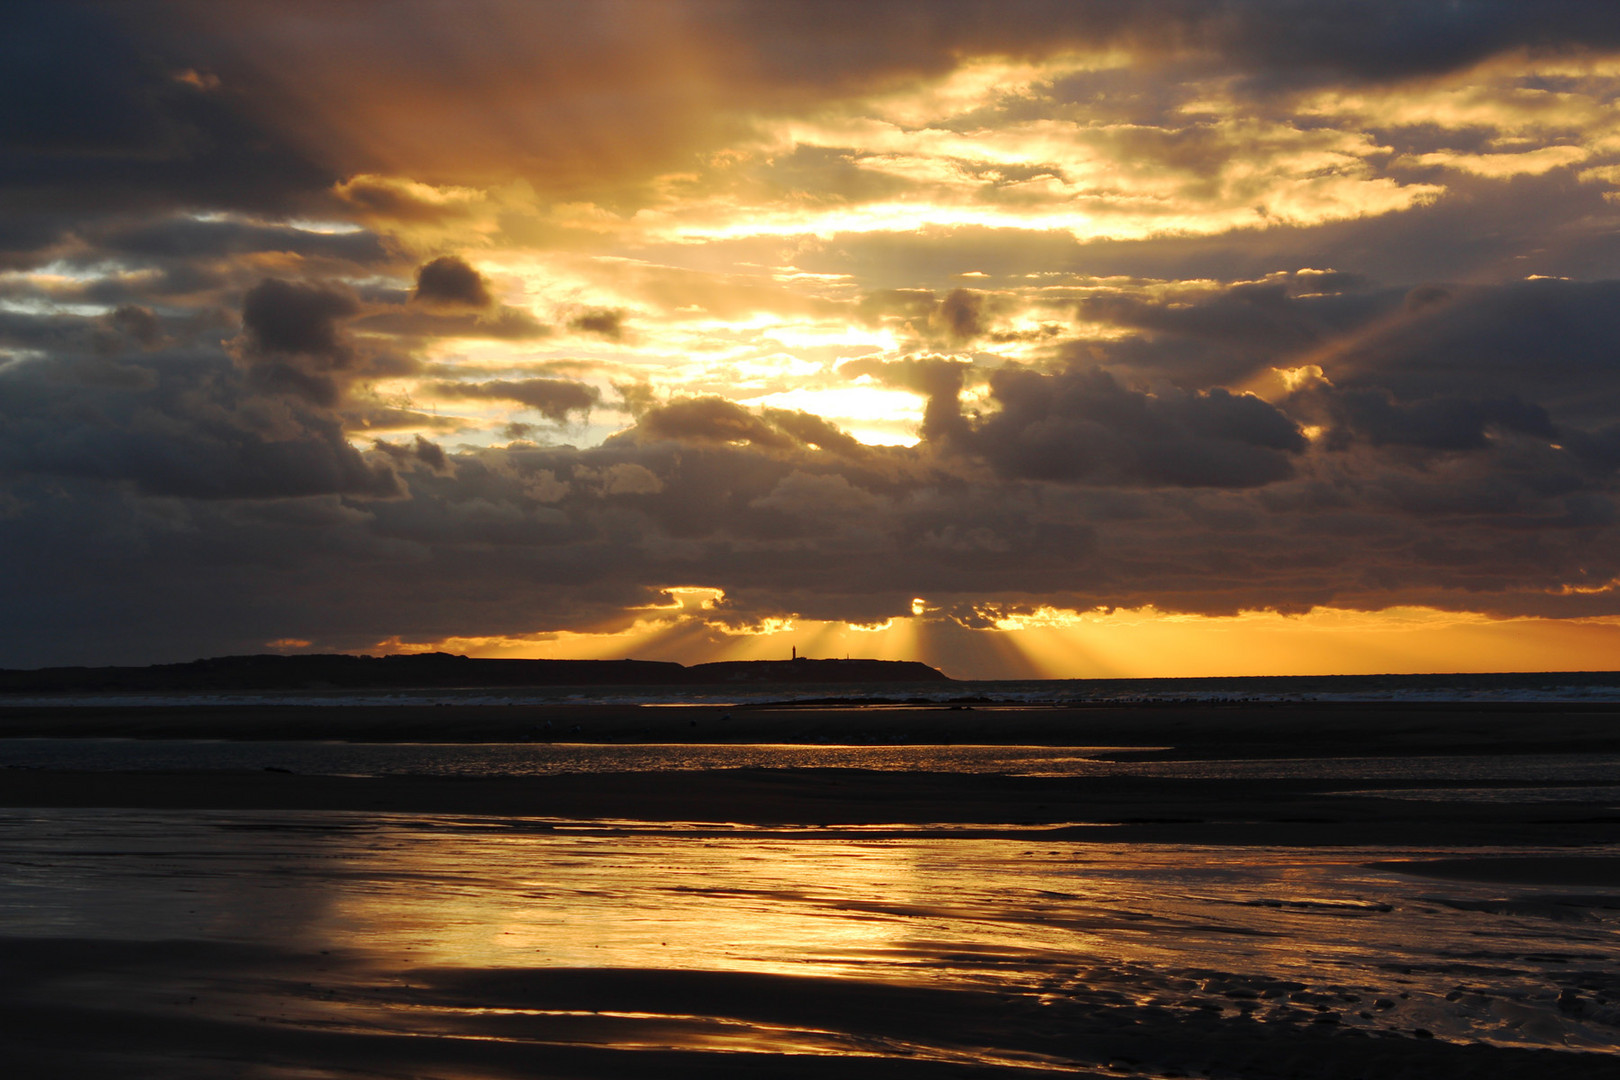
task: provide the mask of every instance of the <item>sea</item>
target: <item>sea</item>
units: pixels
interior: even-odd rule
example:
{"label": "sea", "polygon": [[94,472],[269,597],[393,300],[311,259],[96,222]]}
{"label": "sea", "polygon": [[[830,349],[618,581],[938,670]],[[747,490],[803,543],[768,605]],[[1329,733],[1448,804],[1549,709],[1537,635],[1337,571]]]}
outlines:
{"label": "sea", "polygon": [[1319,702],[1620,702],[1620,672],[1554,672],[1107,679],[979,680],[917,683],[827,683],[767,684],[744,682],[703,686],[641,687],[568,686],[523,688],[495,687],[365,690],[316,689],[229,692],[0,694],[0,706],[169,706],[314,705],[322,706],[638,704],[655,705],[738,705],[779,703],[878,704],[1006,704],[1013,705]]}

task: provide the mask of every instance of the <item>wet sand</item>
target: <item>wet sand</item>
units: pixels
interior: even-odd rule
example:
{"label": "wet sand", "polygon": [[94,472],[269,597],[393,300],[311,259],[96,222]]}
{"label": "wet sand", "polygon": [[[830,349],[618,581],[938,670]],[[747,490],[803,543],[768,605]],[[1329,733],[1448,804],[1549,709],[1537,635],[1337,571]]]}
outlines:
{"label": "wet sand", "polygon": [[0,738],[24,736],[236,739],[241,740],[326,739],[403,742],[606,742],[1119,746],[1141,757],[1212,758],[1493,753],[1620,752],[1620,706],[1613,704],[1469,704],[1311,703],[1094,706],[931,706],[749,705],[725,706],[600,705],[211,705],[126,707],[9,705],[0,700]]}
{"label": "wet sand", "polygon": [[[78,772],[0,770],[0,866],[17,885],[0,948],[0,1035],[13,1075],[167,1077],[852,1076],[1562,1077],[1614,1076],[1620,1027],[1620,809],[1611,798],[1550,802],[1398,797],[1412,782],[1318,779],[998,776],[835,769],[583,774],[487,779],[310,776],[273,772]],[[1620,734],[1612,709],[1272,708],[953,710],[736,709],[418,710],[4,711],[0,734],[466,739],[531,737],[547,721],[599,740],[996,741],[1112,746],[1141,759],[1617,752]],[[664,964],[658,947],[708,912],[730,936],[731,961],[701,945]],[[795,958],[798,925],[839,935],[840,973]],[[1106,865],[1118,889],[1143,874],[1141,892],[1113,900],[1075,888]],[[28,906],[46,886],[85,910],[72,919]],[[786,904],[797,919],[773,947],[767,932]],[[177,838],[149,852],[119,836],[134,835]],[[767,865],[790,880],[756,895]],[[611,961],[580,964],[593,947],[620,948]],[[881,868],[838,881],[850,859]],[[409,913],[418,894],[440,897],[426,915]],[[502,935],[541,934],[522,949]],[[277,929],[300,902],[316,907]]]}
{"label": "wet sand", "polygon": [[1016,1076],[1414,1077],[1613,1076],[1620,1007],[1614,928],[1620,907],[1605,854],[1480,856],[1481,875],[1523,877],[1530,861],[1549,888],[1459,883],[1470,857],[1383,847],[1328,851],[1079,843],[1027,828],[1011,839],[907,829],[730,831],[694,826],[338,813],[35,810],[0,816],[8,876],[0,891],[8,932],[0,946],[0,1036],[13,1076],[483,1077],[724,1075],[901,1077]]}
{"label": "wet sand", "polygon": [[833,770],[731,770],[703,773],[591,773],[526,778],[362,777],[299,776],[273,772],[139,773],[0,771],[0,806],[394,812],[576,820],[599,819],[828,828],[932,824],[976,826],[975,835],[1006,835],[1005,827],[1039,825],[1050,838],[1107,843],[1173,843],[1311,847],[1411,843],[1464,846],[1517,845],[1547,849],[1614,842],[1620,835],[1620,810],[1608,800],[1543,803],[1488,803],[1379,797],[1376,787],[1407,788],[1410,782],[1307,780],[1194,780],[1145,777],[1067,778],[920,774]]}
{"label": "wet sand", "polygon": [[[0,770],[0,806],[345,810],[823,826],[938,823],[1055,826],[1065,838],[1104,842],[1319,845],[1396,843],[1566,845],[1610,842],[1620,837],[1620,812],[1604,800],[1555,804],[1404,799],[1377,794],[1411,787],[1411,782],[1316,779],[1182,779],[1146,776],[1036,777],[820,768],[571,774],[473,779],[419,776],[345,777],[262,772],[89,773]],[[0,737],[55,735],[149,738],[326,739],[415,741],[714,742],[857,744],[993,743],[1086,746],[1086,756],[1136,761],[1546,754],[1620,754],[1620,709],[1615,706],[1331,705],[979,708],[541,706],[72,708],[0,708]]]}

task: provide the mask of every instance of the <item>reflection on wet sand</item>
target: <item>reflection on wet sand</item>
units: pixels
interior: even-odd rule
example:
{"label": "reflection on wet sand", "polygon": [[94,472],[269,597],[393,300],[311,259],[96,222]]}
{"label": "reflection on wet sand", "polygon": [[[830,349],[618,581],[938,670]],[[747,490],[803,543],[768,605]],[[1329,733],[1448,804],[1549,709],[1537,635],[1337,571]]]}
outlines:
{"label": "reflection on wet sand", "polygon": [[1214,847],[1073,842],[1039,830],[993,839],[905,827],[859,830],[544,822],[496,817],[253,811],[192,813],[68,809],[0,813],[3,1036],[24,1075],[413,1077],[750,1075],[931,1076],[1040,1074],[1315,1076],[1612,1075],[1620,1026],[1620,885],[1607,847],[1567,849],[1503,879],[1504,852],[1491,849]]}

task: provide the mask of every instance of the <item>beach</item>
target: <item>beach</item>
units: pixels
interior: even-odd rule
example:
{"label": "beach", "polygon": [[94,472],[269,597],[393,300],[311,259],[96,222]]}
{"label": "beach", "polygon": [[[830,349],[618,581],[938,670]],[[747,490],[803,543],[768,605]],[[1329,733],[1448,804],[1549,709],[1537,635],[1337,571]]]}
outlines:
{"label": "beach", "polygon": [[[19,1076],[742,1076],[1611,1076],[1619,1058],[1620,736],[1612,706],[1210,705],[1107,709],[819,706],[11,709],[0,711],[0,838],[5,1040]],[[422,762],[457,762],[436,776]]]}

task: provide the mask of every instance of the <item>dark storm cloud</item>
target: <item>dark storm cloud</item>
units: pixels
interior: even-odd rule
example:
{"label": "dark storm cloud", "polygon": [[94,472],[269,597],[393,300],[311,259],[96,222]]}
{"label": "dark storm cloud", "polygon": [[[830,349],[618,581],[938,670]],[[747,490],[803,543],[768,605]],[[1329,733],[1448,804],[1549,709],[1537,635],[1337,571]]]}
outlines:
{"label": "dark storm cloud", "polygon": [[971,363],[938,356],[924,356],[888,361],[877,358],[858,358],[841,364],[838,371],[846,377],[870,376],[885,385],[900,387],[922,395],[927,399],[920,433],[926,440],[939,441],[963,434],[966,424],[959,402],[969,372],[973,370]]}
{"label": "dark storm cloud", "polygon": [[529,341],[552,336],[553,328],[542,323],[526,310],[500,304],[483,311],[454,310],[423,310],[414,305],[405,309],[383,309],[356,319],[352,325],[354,329],[397,337],[408,343],[413,339],[452,338],[470,338],[511,341]]}
{"label": "dark storm cloud", "polygon": [[1386,391],[1364,388],[1328,394],[1328,408],[1334,420],[1335,442],[1361,437],[1374,445],[1404,445],[1437,450],[1468,450],[1485,448],[1493,428],[1553,439],[1558,433],[1544,409],[1516,398],[1472,399],[1459,396],[1434,397],[1410,402],[1397,401]]}
{"label": "dark storm cloud", "polygon": [[351,352],[350,346],[340,339],[338,322],[360,311],[358,302],[350,291],[344,288],[266,278],[246,294],[242,311],[243,327],[248,336],[247,350],[260,354],[304,354],[326,362],[334,368],[347,365]]}
{"label": "dark storm cloud", "polygon": [[870,78],[873,73],[941,71],[955,50],[1030,55],[1081,47],[1130,45],[1147,52],[1203,51],[1228,57],[1245,68],[1297,83],[1333,77],[1382,80],[1438,73],[1466,66],[1494,53],[1525,47],[1620,42],[1620,21],[1605,4],[1573,0],[1529,7],[1503,0],[1456,3],[1368,3],[1351,0],[1252,0],[1212,5],[1194,0],[1165,0],[1149,5],[1119,3],[1109,0],[1011,0],[990,10],[972,0],[943,0],[925,5],[872,5],[855,0],[788,3],[705,5],[697,9],[741,39],[771,50],[783,80],[817,83]]}
{"label": "dark storm cloud", "polygon": [[567,327],[578,332],[594,334],[610,341],[621,341],[625,330],[625,313],[619,310],[605,309],[598,309],[583,312],[569,319]]}
{"label": "dark storm cloud", "polygon": [[725,398],[704,397],[679,400],[648,410],[639,419],[634,432],[649,438],[718,443],[746,443],[761,447],[785,448],[794,445],[795,440],[744,407]]}
{"label": "dark storm cloud", "polygon": [[[716,98],[791,105],[919,74],[942,73],[970,52],[1033,56],[1075,48],[1126,45],[1150,57],[1192,52],[1202,65],[1238,69],[1258,88],[1337,77],[1389,80],[1455,69],[1490,54],[1526,46],[1598,46],[1615,41],[1619,20],[1606,6],[1572,3],[1526,6],[1506,4],[1302,4],[1258,1],[1228,4],[1013,3],[987,13],[980,5],[746,4],[659,5],[665,18],[643,28],[572,5],[485,3],[480,20],[448,19],[433,5],[399,4],[400,17],[381,22],[350,10],[292,16],[282,7],[243,4],[103,5],[22,2],[9,9],[0,97],[20,107],[4,110],[0,138],[8,147],[0,177],[15,216],[0,215],[0,242],[37,252],[89,214],[183,206],[282,211],[322,204],[339,178],[349,206],[404,220],[444,220],[454,209],[383,181],[353,175],[385,164],[361,146],[369,134],[421,151],[420,169],[394,159],[406,172],[508,171],[516,161],[538,182],[555,168],[559,179],[667,164],[698,141],[736,132],[717,118]],[[509,121],[503,100],[480,113],[459,109],[396,116],[378,106],[394,84],[437,87],[425,98],[450,101],[467,89],[453,65],[423,66],[421,53],[476,56],[525,102],[549,95],[563,103],[553,124]],[[658,51],[690,38],[730,90],[670,96]],[[603,146],[602,130],[621,130],[624,143]],[[351,47],[363,27],[365,50]]]}
{"label": "dark storm cloud", "polygon": [[379,439],[375,444],[376,449],[400,465],[406,465],[416,461],[436,473],[448,473],[453,470],[448,457],[441,446],[417,434],[411,445],[400,445]]}
{"label": "dark storm cloud", "polygon": [[987,332],[985,295],[966,289],[951,290],[941,302],[937,312],[937,318],[947,337],[957,342],[969,342]]}
{"label": "dark storm cloud", "polygon": [[[164,61],[165,47],[132,35],[124,19],[139,16],[134,6],[21,1],[6,7],[6,34],[0,37],[0,155],[0,240],[13,264],[28,261],[28,252],[40,252],[89,218],[185,208],[282,212],[319,205],[336,177],[236,110],[235,99],[177,79],[178,66]],[[184,41],[168,43],[183,52]]]}
{"label": "dark storm cloud", "polygon": [[252,382],[270,391],[294,394],[321,406],[336,404],[357,363],[354,347],[341,334],[340,322],[360,311],[359,302],[347,288],[272,279],[264,280],[245,295],[242,312],[244,339],[241,355]]}
{"label": "dark storm cloud", "polygon": [[1620,20],[1609,6],[1590,0],[1559,0],[1532,8],[1506,0],[1477,0],[1462,3],[1368,4],[1345,0],[1307,5],[1290,0],[1262,0],[1213,13],[1201,26],[1212,30],[1220,48],[1234,59],[1297,78],[1314,80],[1345,76],[1372,81],[1399,79],[1460,69],[1499,52],[1522,49],[1612,45],[1620,40]]}
{"label": "dark storm cloud", "polygon": [[443,381],[430,384],[432,393],[445,397],[516,402],[556,422],[564,422],[570,413],[588,414],[600,401],[600,391],[586,384],[563,380],[541,379],[491,380],[480,382],[453,382]]}
{"label": "dark storm cloud", "polygon": [[1008,298],[965,288],[955,288],[941,297],[930,290],[914,289],[878,290],[864,295],[856,306],[857,315],[869,325],[894,325],[912,338],[944,347],[968,345],[990,333],[995,319],[1013,308]]}
{"label": "dark storm cloud", "polygon": [[1501,395],[1521,394],[1548,407],[1558,418],[1580,423],[1612,417],[1620,403],[1614,379],[1616,347],[1620,342],[1620,282],[1541,280],[1494,286],[1449,286],[1440,292],[1403,296],[1404,318],[1344,349],[1328,376],[1342,383],[1383,385],[1407,398],[1449,393],[1464,385],[1474,394]]}
{"label": "dark storm cloud", "polygon": [[[1312,294],[1301,300],[1301,282],[1290,280],[1249,283],[1233,286],[1189,302],[1181,297],[1157,300],[1128,294],[1102,295],[1086,299],[1079,306],[1080,318],[1126,327],[1151,334],[1195,339],[1273,355],[1306,348],[1364,318],[1375,303],[1359,297]],[[1313,290],[1320,284],[1313,275],[1303,283]]]}
{"label": "dark storm cloud", "polygon": [[373,398],[351,399],[342,405],[337,414],[345,430],[352,432],[363,432],[418,429],[454,431],[465,426],[463,418],[419,411],[414,409],[385,404]]}
{"label": "dark storm cloud", "polygon": [[[337,502],[329,494],[277,499],[130,499],[107,479],[134,479],[128,432],[164,429],[131,415],[142,394],[90,396],[40,376],[29,395],[0,395],[47,419],[8,444],[7,471],[56,478],[65,503],[30,481],[11,485],[4,565],[55,566],[66,529],[83,514],[124,537],[115,555],[79,567],[79,594],[19,579],[16,611],[75,612],[101,629],[96,648],[137,660],[255,649],[289,632],[360,651],[397,632],[423,640],[460,633],[529,633],[538,625],[583,627],[616,619],[675,580],[726,589],[724,617],[740,626],[766,615],[875,621],[904,613],[919,594],[970,622],[1001,606],[1118,604],[1217,613],[1262,606],[1301,611],[1316,603],[1457,602],[1503,611],[1600,612],[1603,597],[1549,593],[1561,581],[1603,581],[1620,571],[1611,482],[1595,481],[1572,456],[1510,430],[1490,446],[1415,462],[1361,440],[1339,450],[1299,449],[1298,435],[1263,402],[1213,394],[1150,397],[1093,375],[1007,372],[995,392],[1004,412],[963,419],[944,447],[849,447],[814,416],[750,411],[718,398],[676,402],[649,410],[634,429],[595,448],[517,447],[446,454],[443,469],[422,444],[380,447],[382,459],[399,462],[410,498]],[[99,469],[16,457],[51,443],[39,433],[60,427],[59,443],[82,444],[89,433],[66,414],[115,402],[128,419],[94,429],[110,446]],[[296,398],[220,399],[226,432],[302,410],[296,441],[320,443],[318,417]],[[176,454],[171,466],[218,471],[243,459],[171,431],[151,442]],[[72,660],[71,651],[5,629],[12,663]],[[1044,438],[1064,475],[1036,480],[1010,475]],[[138,604],[143,592],[207,591],[195,605]],[[219,494],[194,478],[137,487],[154,493]],[[398,589],[399,574],[431,574],[433,590]],[[201,423],[174,404],[156,412],[168,425]],[[1010,471],[996,484],[973,478],[983,460]],[[210,620],[211,645],[185,630],[201,611]],[[110,624],[86,619],[93,602],[122,613]],[[1088,418],[1097,425],[1084,442],[1072,434]],[[1268,468],[1284,478],[1248,488]],[[70,548],[87,553],[100,543],[90,536]],[[215,379],[232,371],[216,359]]]}
{"label": "dark storm cloud", "polygon": [[[476,19],[453,17],[440,4],[394,3],[386,20],[367,4],[321,10],[235,2],[177,3],[123,18],[125,33],[138,33],[172,68],[206,71],[222,90],[192,94],[204,101],[241,93],[244,113],[344,176],[404,173],[450,183],[480,183],[492,176],[523,176],[540,190],[566,198],[587,190],[604,205],[631,207],[648,194],[642,185],[737,137],[759,113],[803,114],[834,98],[945,74],[968,55],[1031,59],[1078,51],[1128,49],[1144,64],[1230,78],[1229,85],[1261,97],[1339,81],[1388,82],[1457,70],[1496,54],[1530,48],[1599,48],[1620,40],[1620,21],[1606,5],[1573,2],[1381,3],[1254,0],[1213,5],[1186,0],[1133,5],[1106,0],[1028,0],[987,7],[973,0],[881,5],[814,1],[646,4],[633,20],[611,5],[485,1]],[[391,217],[445,220],[448,206],[380,181],[352,181],[344,193],[354,208]],[[814,195],[817,184],[794,184],[790,161],[777,198]],[[472,93],[480,108],[448,107]]]}
{"label": "dark storm cloud", "polygon": [[658,400],[657,393],[650,383],[642,382],[614,382],[613,389],[619,396],[618,408],[633,417],[639,417],[657,405]]}
{"label": "dark storm cloud", "polygon": [[456,256],[440,256],[417,268],[416,285],[411,298],[417,302],[438,307],[483,309],[491,306],[494,302],[485,279],[475,268]]}
{"label": "dark storm cloud", "polygon": [[1294,421],[1256,397],[1234,394],[1220,388],[1191,394],[1173,391],[1150,394],[1122,386],[1108,373],[1076,370],[1053,376],[1019,368],[1004,368],[990,375],[990,389],[999,409],[977,424],[960,428],[953,438],[966,443],[1002,475],[1017,478],[1100,484],[1240,488],[1264,485],[1293,475],[1292,457],[1307,445]]}
{"label": "dark storm cloud", "polygon": [[863,296],[857,307],[858,314],[870,325],[879,325],[886,318],[915,319],[928,319],[938,307],[938,298],[932,290],[920,289],[886,289],[874,291]]}
{"label": "dark storm cloud", "polygon": [[1114,296],[1089,299],[1080,305],[1080,316],[1141,332],[1122,341],[1085,346],[1087,358],[1163,376],[1193,386],[1242,381],[1272,368],[1317,363],[1334,384],[1347,388],[1381,388],[1405,399],[1442,398],[1465,386],[1475,396],[1534,400],[1574,423],[1611,415],[1620,403],[1613,385],[1612,357],[1620,336],[1620,282],[1536,280],[1493,285],[1429,284],[1410,289],[1371,288],[1335,294],[1302,291],[1299,274],[1287,281],[1250,283],[1212,291],[1153,299]]}
{"label": "dark storm cloud", "polygon": [[224,354],[148,353],[139,364],[125,364],[119,369],[142,377],[122,380],[83,378],[83,362],[70,359],[16,363],[0,369],[0,474],[126,482],[141,494],[198,499],[257,499],[297,497],[337,492],[376,497],[396,497],[401,491],[391,469],[366,460],[346,442],[336,418],[292,399],[264,400],[248,395]]}
{"label": "dark storm cloud", "polygon": [[102,319],[102,331],[96,339],[97,350],[104,352],[118,352],[130,346],[149,351],[160,347],[168,342],[162,322],[150,308],[134,304],[122,304]]}
{"label": "dark storm cloud", "polygon": [[[756,413],[726,399],[715,397],[679,399],[641,411],[634,427],[608,441],[608,445],[650,447],[671,443],[710,448],[718,446],[747,447],[763,462],[770,461],[771,474],[780,479],[784,463],[798,462],[823,473],[835,469],[838,484],[852,480],[867,487],[889,489],[917,463],[909,453],[883,452],[864,445],[822,417],[804,411],[766,408]],[[792,499],[777,498],[771,513],[774,521]],[[814,513],[815,492],[801,491],[806,500],[801,509]],[[825,496],[826,486],[818,489]]]}
{"label": "dark storm cloud", "polygon": [[245,222],[199,220],[183,217],[140,224],[118,223],[92,234],[97,249],[122,255],[179,259],[218,258],[263,252],[274,252],[335,259],[370,266],[384,261],[388,256],[377,236],[369,231],[320,232],[291,226]]}
{"label": "dark storm cloud", "polygon": [[810,413],[778,409],[767,409],[762,413],[765,420],[803,444],[855,459],[868,456],[867,448],[847,433],[823,418]]}
{"label": "dark storm cloud", "polygon": [[416,357],[369,342],[358,347],[348,334],[346,325],[364,308],[352,290],[342,283],[304,282],[267,277],[245,293],[242,308],[242,333],[233,348],[252,386],[267,393],[290,394],[327,409],[340,404],[359,380],[415,374],[422,367]]}
{"label": "dark storm cloud", "polygon": [[454,221],[462,216],[462,209],[452,204],[427,199],[411,186],[379,177],[362,175],[347,178],[334,190],[338,199],[352,209],[391,221],[420,224],[441,224]]}

